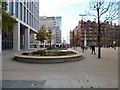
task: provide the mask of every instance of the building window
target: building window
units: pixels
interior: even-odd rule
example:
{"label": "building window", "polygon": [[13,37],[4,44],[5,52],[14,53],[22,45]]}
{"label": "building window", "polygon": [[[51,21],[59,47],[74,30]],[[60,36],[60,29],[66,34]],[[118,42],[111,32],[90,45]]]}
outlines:
{"label": "building window", "polygon": [[26,0],[24,0],[24,5],[26,5]]}
{"label": "building window", "polygon": [[32,2],[30,0],[30,12],[32,9]]}
{"label": "building window", "polygon": [[18,19],[18,2],[16,0],[15,5],[15,15]]}
{"label": "building window", "polygon": [[26,8],[24,6],[24,22],[26,22]]}
{"label": "building window", "polygon": [[29,19],[28,17],[29,21],[29,26],[31,23],[31,16],[29,12]]}
{"label": "building window", "polygon": [[20,18],[22,21],[22,3],[20,3]]}
{"label": "building window", "polygon": [[29,2],[27,2],[27,9],[29,6]]}
{"label": "building window", "polygon": [[25,33],[24,28],[23,30],[21,26],[20,37],[20,49],[24,49],[25,47]]}
{"label": "building window", "polygon": [[32,28],[33,26],[33,21],[34,17],[32,15]]}
{"label": "building window", "polygon": [[9,13],[13,14],[13,2],[9,2]]}
{"label": "building window", "polygon": [[33,5],[33,16],[34,14],[34,9],[35,7],[33,3]]}
{"label": "building window", "polygon": [[7,2],[2,2],[2,9],[7,10]]}
{"label": "building window", "polygon": [[32,17],[30,13],[30,26],[32,26],[31,21],[32,23]]}
{"label": "building window", "polygon": [[33,3],[32,1],[32,9],[31,10],[33,14],[33,6],[34,8]]}
{"label": "building window", "polygon": [[32,14],[31,16],[31,26],[34,26],[32,25],[33,19]]}
{"label": "building window", "polygon": [[2,49],[5,50],[9,50],[13,49],[13,31],[8,31],[10,32],[3,32],[2,35]]}
{"label": "building window", "polygon": [[34,16],[34,29],[35,27],[35,20],[36,20]]}
{"label": "building window", "polygon": [[29,11],[27,9],[27,25],[29,21],[28,17],[29,19]]}
{"label": "building window", "polygon": [[37,8],[35,8],[35,17],[37,17]]}
{"label": "building window", "polygon": [[35,16],[36,12],[35,9],[36,11],[35,5],[34,8],[34,16],[37,17]]}
{"label": "building window", "polygon": [[28,4],[29,11],[31,6],[30,4],[32,4],[30,2],[32,1],[29,1],[29,6]]}

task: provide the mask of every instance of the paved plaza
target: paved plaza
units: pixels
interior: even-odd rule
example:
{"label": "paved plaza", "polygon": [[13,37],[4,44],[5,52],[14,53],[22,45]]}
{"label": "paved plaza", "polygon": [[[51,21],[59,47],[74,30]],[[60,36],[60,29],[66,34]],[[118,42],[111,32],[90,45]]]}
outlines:
{"label": "paved plaza", "polygon": [[82,53],[84,57],[84,59],[80,60],[81,61],[62,63],[50,64],[36,64],[28,63],[13,61],[12,59],[14,55],[15,54],[11,51],[7,52],[3,52],[2,59],[3,66],[2,70],[3,70],[2,74],[3,82],[3,88],[118,88],[118,50],[115,50],[111,48],[110,49],[104,48],[102,48],[102,58],[100,59],[97,58],[97,55],[92,55],[90,50],[88,50],[83,53],[81,49],[77,47],[77,51]]}

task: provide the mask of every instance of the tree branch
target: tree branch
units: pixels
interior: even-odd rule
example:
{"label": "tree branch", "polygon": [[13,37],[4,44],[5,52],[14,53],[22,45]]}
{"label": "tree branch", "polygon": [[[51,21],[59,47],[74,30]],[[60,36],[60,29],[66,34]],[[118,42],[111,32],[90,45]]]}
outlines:
{"label": "tree branch", "polygon": [[110,6],[110,1],[108,5],[106,8],[103,6],[102,9],[100,13],[100,17],[107,12],[108,12],[109,9],[111,5]]}

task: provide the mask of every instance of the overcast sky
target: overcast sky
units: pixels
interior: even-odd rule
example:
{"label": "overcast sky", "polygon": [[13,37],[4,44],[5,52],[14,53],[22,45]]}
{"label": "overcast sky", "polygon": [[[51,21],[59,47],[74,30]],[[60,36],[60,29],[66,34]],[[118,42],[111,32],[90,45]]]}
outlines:
{"label": "overcast sky", "polygon": [[[69,33],[71,29],[72,31],[75,27],[76,26],[78,25],[78,21],[81,20],[81,16],[79,16],[79,14],[83,14],[87,13],[84,11],[89,11],[89,0],[40,0],[40,16],[61,16],[62,18],[62,39],[63,41],[63,37],[66,41],[70,41],[66,39],[69,39]],[[91,19],[89,18],[93,19],[93,18],[86,16],[88,17],[83,18],[86,20]]]}
{"label": "overcast sky", "polygon": [[74,29],[75,26],[77,26],[78,22],[81,18],[79,15],[80,14],[84,14],[85,12],[83,11],[87,10],[86,2],[83,0],[40,0],[40,16],[61,16],[62,18],[62,39],[63,41],[63,37],[66,41],[68,41],[70,40],[67,40],[67,36],[68,38],[69,39],[69,31]]}

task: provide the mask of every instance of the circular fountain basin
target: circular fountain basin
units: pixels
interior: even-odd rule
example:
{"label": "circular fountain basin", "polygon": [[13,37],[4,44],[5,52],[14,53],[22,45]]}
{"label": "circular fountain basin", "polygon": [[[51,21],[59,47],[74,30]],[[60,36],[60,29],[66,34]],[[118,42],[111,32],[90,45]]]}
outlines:
{"label": "circular fountain basin", "polygon": [[[72,50],[61,50],[64,51],[71,51],[77,53],[73,55],[61,56],[36,56],[22,55],[23,51],[22,53],[16,53],[14,59],[14,60],[23,62],[32,63],[48,64],[51,63],[58,63],[71,62],[78,61],[82,59],[83,58],[82,54],[76,51]],[[26,52],[30,53],[28,52],[34,52],[32,51],[26,51]]]}

